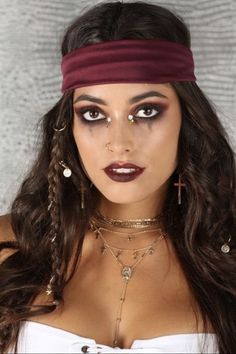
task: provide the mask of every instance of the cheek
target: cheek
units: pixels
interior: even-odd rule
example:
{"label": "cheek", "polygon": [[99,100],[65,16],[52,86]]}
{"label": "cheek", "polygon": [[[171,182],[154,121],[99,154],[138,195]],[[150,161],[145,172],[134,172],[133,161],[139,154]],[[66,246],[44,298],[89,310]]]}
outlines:
{"label": "cheek", "polygon": [[93,127],[87,126],[78,122],[77,119],[74,119],[73,128],[73,134],[77,148],[82,159],[85,165],[91,161],[97,161],[97,156],[99,153],[98,142],[102,141],[101,140],[101,137],[99,133],[95,127]]}
{"label": "cheek", "polygon": [[159,139],[159,144],[161,151],[159,152],[166,152],[173,153],[177,151],[179,138],[180,126],[174,126],[169,129],[163,130],[163,132],[161,132]]}
{"label": "cheek", "polygon": [[146,151],[152,152],[150,155],[150,165],[153,166],[154,173],[163,174],[163,176],[166,174],[172,174],[173,170],[176,168],[177,162],[178,148],[179,136],[181,125],[181,118],[182,117],[178,116],[179,119],[171,120],[167,121],[161,126],[156,131],[149,140],[148,146]]}

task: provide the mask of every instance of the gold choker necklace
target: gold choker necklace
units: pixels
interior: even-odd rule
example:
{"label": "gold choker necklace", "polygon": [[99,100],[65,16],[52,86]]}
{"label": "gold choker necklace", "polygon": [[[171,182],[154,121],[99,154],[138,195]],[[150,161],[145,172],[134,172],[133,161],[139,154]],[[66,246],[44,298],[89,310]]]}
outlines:
{"label": "gold choker necklace", "polygon": [[99,211],[96,211],[94,217],[97,221],[106,225],[113,226],[120,228],[124,228],[137,229],[146,228],[150,226],[159,226],[160,222],[163,217],[163,213],[160,214],[154,218],[137,219],[123,220],[115,219],[103,216]]}

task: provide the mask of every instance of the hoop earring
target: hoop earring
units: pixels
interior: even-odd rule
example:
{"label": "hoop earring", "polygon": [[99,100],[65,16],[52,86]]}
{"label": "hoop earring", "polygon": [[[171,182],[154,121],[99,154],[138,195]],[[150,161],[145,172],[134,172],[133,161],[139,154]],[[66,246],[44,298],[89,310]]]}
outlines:
{"label": "hoop earring", "polygon": [[53,125],[53,129],[55,132],[59,132],[64,131],[67,126],[66,123],[62,128],[58,128],[54,126]]}
{"label": "hoop earring", "polygon": [[61,166],[64,168],[63,173],[64,177],[68,178],[71,177],[72,173],[72,172],[68,166],[63,162],[65,161],[60,161],[59,164]]}
{"label": "hoop earring", "polygon": [[182,201],[181,199],[182,187],[184,187],[187,185],[183,183],[182,183],[181,179],[181,175],[179,173],[179,179],[177,183],[174,183],[174,186],[177,187],[178,187],[178,205],[181,205]]}

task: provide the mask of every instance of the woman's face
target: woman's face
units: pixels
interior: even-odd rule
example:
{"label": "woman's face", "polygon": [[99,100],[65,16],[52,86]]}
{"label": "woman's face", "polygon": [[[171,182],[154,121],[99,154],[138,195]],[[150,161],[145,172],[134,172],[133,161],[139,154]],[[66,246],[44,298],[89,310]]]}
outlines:
{"label": "woman's face", "polygon": [[[73,133],[78,150],[84,166],[91,181],[105,198],[111,202],[122,204],[134,203],[145,199],[156,198],[167,189],[169,178],[177,167],[177,154],[179,134],[181,125],[181,114],[180,103],[174,90],[170,84],[144,84],[122,83],[120,84],[109,84],[89,86],[76,89],[73,98],[74,106]],[[114,163],[131,163],[144,169],[132,172],[143,172],[132,179],[123,174],[129,170],[112,170],[110,174],[123,172],[120,181],[118,176],[115,180],[103,169]],[[128,119],[129,114],[134,116],[134,124],[130,123]],[[112,118],[112,122],[108,126],[106,118]],[[107,148],[106,143],[110,143]]]}

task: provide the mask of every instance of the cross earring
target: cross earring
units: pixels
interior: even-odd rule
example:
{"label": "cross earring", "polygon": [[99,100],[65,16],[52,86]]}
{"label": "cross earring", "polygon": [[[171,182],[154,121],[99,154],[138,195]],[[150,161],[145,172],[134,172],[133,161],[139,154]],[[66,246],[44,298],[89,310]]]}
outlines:
{"label": "cross earring", "polygon": [[181,205],[181,190],[182,192],[181,188],[186,186],[186,184],[182,183],[181,180],[181,176],[179,173],[179,178],[178,183],[174,183],[174,186],[178,187],[178,205]]}
{"label": "cross earring", "polygon": [[80,183],[81,200],[81,209],[85,209],[85,199],[84,194],[85,190],[86,190],[82,181]]}

